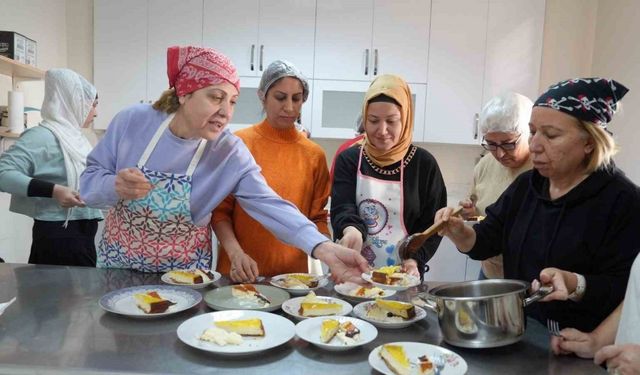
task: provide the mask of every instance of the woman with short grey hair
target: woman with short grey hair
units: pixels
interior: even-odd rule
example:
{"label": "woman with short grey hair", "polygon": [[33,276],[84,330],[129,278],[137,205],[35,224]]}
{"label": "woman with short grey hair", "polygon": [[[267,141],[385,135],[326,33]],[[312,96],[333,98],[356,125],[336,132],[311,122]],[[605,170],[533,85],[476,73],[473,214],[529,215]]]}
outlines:
{"label": "woman with short grey hair", "polygon": [[[523,172],[532,168],[528,144],[529,130],[528,123],[531,113],[533,103],[530,99],[518,93],[508,92],[493,98],[486,104],[480,115],[480,130],[483,136],[482,147],[491,153],[492,157],[485,155],[474,168],[474,179],[470,197],[459,203],[464,207],[463,216],[466,220],[485,216],[485,208],[495,202],[509,185]],[[478,279],[495,278],[503,278],[503,272],[502,255],[498,255],[482,261],[482,268]]]}

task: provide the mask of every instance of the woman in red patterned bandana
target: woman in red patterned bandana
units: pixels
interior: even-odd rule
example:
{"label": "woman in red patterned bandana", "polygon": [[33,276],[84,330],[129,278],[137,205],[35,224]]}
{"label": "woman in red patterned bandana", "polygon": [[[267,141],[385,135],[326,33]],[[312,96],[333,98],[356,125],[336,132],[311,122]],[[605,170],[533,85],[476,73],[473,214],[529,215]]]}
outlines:
{"label": "woman in red patterned bandana", "polygon": [[209,223],[211,212],[226,196],[232,194],[246,211],[282,240],[326,262],[337,278],[359,280],[359,273],[367,269],[365,260],[350,250],[332,243],[290,203],[279,198],[267,185],[251,155],[240,139],[228,132],[225,127],[231,119],[239,92],[239,80],[234,66],[228,58],[212,49],[196,47],[170,47],[167,60],[170,88],[152,105],[136,105],[119,112],[112,121],[105,136],[88,157],[87,168],[81,179],[81,196],[90,207],[110,208],[97,255],[97,267],[126,268],[149,272],[165,272],[172,269],[211,268],[212,255]]}
{"label": "woman in red patterned bandana", "polygon": [[561,327],[575,327],[581,330],[591,331],[615,309],[623,299],[632,264],[640,248],[640,215],[640,189],[615,166],[612,159],[615,149],[614,140],[605,128],[611,119],[627,89],[617,81],[597,78],[580,78],[561,82],[551,87],[535,103],[531,115],[529,145],[534,169],[519,176],[493,205],[486,208],[486,219],[472,228],[464,225],[461,219],[450,216],[451,208],[439,210],[435,217],[449,222],[441,233],[450,237],[460,250],[475,259],[483,259],[500,254],[504,256],[504,276],[508,278],[552,284],[556,290],[543,300],[551,302],[534,304],[527,308],[528,313],[546,325],[548,320],[558,322]]}

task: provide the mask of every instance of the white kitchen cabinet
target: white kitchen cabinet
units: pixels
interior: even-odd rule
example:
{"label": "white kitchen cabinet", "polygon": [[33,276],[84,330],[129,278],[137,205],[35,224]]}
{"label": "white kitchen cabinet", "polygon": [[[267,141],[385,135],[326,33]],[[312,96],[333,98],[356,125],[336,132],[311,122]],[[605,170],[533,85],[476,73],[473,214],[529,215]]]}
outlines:
{"label": "white kitchen cabinet", "polygon": [[[233,133],[237,130],[251,126],[260,122],[266,117],[263,111],[263,107],[257,95],[257,90],[259,86],[260,77],[243,77],[241,80],[241,85],[239,98],[234,110],[232,121],[228,126]],[[301,114],[302,125],[306,127],[311,122],[312,106],[313,102],[312,81],[309,81],[310,91],[307,101],[303,104]],[[309,126],[307,129],[311,130]]]}
{"label": "white kitchen cabinet", "polygon": [[478,278],[481,262],[471,259],[466,255],[460,252],[449,238],[444,237],[441,242],[439,247],[432,259],[428,262],[429,270],[425,275],[424,280],[427,281],[458,282],[469,280],[477,280]]}
{"label": "white kitchen cabinet", "polygon": [[100,104],[98,108],[98,116],[94,121],[94,128],[99,129],[106,129],[113,116],[125,107],[147,99],[147,85],[146,81],[147,67],[147,0],[94,0],[94,83],[98,91]]}
{"label": "white kitchen cabinet", "polygon": [[431,31],[426,112],[425,141],[460,144],[479,144],[481,139],[478,127],[478,116],[484,103],[496,95],[506,91],[516,91],[533,98],[537,97],[541,60],[545,5],[545,0],[432,0]]}
{"label": "white kitchen cabinet", "polygon": [[94,123],[96,129],[106,129],[113,116],[127,106],[138,103],[150,103],[157,99],[169,86],[166,71],[167,47],[175,45],[202,45],[202,0],[185,0],[178,2],[167,0],[94,0],[94,81],[100,96],[99,114]]}
{"label": "white kitchen cabinet", "polygon": [[488,5],[488,0],[433,0],[431,14],[431,29],[426,110],[425,141],[430,142],[469,144],[477,143],[477,115],[480,110],[482,99]]}
{"label": "white kitchen cabinet", "polygon": [[275,60],[283,59],[291,62],[306,75],[311,77],[313,73],[313,60],[315,13],[315,0],[205,0],[204,7],[203,41],[204,45],[218,50],[230,57],[238,69],[240,76],[260,77],[268,65]]}
{"label": "white kitchen cabinet", "polygon": [[[340,81],[314,80],[313,87],[313,95],[312,136],[319,138],[353,138],[356,132],[356,120],[361,113],[365,94],[371,83],[364,81]],[[411,90],[414,107],[414,142],[423,139],[423,130],[425,107],[425,97],[427,90],[427,85],[419,84],[409,84]]]}
{"label": "white kitchen cabinet", "polygon": [[430,0],[409,0],[403,1],[381,0],[324,0],[317,3],[316,22],[316,38],[314,78],[319,79],[368,81],[383,73],[392,73],[400,75],[409,82],[418,83],[426,83],[426,71],[429,42],[429,10]]}

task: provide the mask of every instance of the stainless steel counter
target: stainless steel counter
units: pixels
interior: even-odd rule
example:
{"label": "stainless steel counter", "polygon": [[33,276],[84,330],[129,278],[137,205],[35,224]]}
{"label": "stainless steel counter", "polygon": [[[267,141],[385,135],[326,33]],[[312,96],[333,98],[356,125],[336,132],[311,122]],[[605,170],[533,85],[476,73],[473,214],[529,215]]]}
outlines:
{"label": "stainless steel counter", "polygon": [[[190,310],[164,318],[149,320],[136,320],[107,313],[98,306],[98,299],[107,292],[129,286],[161,283],[158,275],[146,275],[129,271],[70,267],[0,264],[0,303],[17,295],[17,301],[0,316],[0,374],[58,374],[81,373],[109,374],[117,373],[220,374],[367,374],[376,373],[367,362],[369,352],[378,345],[393,341],[415,341],[441,345],[461,355],[469,365],[469,374],[602,374],[606,372],[589,361],[571,357],[554,357],[548,349],[549,334],[542,325],[530,319],[525,338],[518,343],[506,347],[491,349],[466,349],[453,347],[443,343],[435,314],[429,312],[427,318],[407,328],[398,330],[380,329],[378,337],[372,343],[351,351],[339,353],[324,351],[297,339],[277,348],[253,356],[227,357],[199,351],[185,345],[177,338],[176,329],[183,321],[196,315],[212,311],[204,303]],[[334,295],[333,289],[328,288],[318,291],[319,295]],[[399,299],[406,299],[417,291],[401,293]],[[223,280],[215,285],[228,284]]]}

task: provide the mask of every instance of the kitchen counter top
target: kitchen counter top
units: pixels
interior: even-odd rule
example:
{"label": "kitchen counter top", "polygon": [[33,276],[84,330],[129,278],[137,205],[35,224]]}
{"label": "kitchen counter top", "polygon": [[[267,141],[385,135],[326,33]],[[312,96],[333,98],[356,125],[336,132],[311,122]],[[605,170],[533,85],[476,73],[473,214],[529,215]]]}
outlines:
{"label": "kitchen counter top", "polygon": [[[427,318],[407,328],[398,330],[380,329],[378,337],[372,342],[360,348],[345,352],[332,352],[324,351],[296,338],[281,346],[255,355],[235,357],[226,357],[200,351],[183,344],[176,335],[176,329],[185,320],[200,314],[213,311],[204,303],[184,312],[162,318],[145,320],[127,318],[108,313],[99,307],[98,300],[107,292],[130,286],[161,283],[159,275],[147,275],[131,271],[55,266],[39,266],[20,264],[0,264],[0,301],[4,302],[17,295],[17,300],[0,317],[0,374],[145,374],[152,373],[175,374],[332,374],[377,374],[368,363],[369,352],[378,345],[394,341],[414,341],[440,345],[456,352],[465,359],[469,367],[469,374],[605,374],[604,370],[594,365],[592,361],[569,357],[557,357],[550,353],[548,346],[549,335],[545,327],[529,319],[526,335],[520,342],[506,347],[490,349],[462,349],[443,343],[435,313],[428,312]],[[406,293],[398,293],[399,299],[407,299],[418,291],[414,288]],[[331,287],[318,290],[318,295],[335,295]],[[218,286],[229,284],[225,279],[213,284]],[[204,294],[212,288],[206,288],[200,291]],[[424,290],[429,286],[423,285],[418,288]]]}

